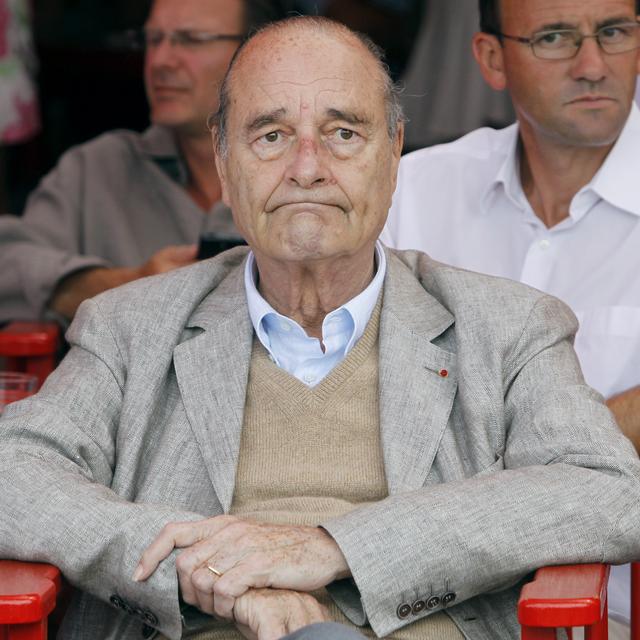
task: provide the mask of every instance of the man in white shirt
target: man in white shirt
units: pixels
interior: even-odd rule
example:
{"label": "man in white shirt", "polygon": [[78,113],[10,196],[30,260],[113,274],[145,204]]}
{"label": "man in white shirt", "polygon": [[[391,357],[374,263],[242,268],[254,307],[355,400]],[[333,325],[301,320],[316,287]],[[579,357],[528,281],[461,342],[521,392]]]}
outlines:
{"label": "man in white shirt", "polygon": [[[517,113],[518,123],[501,131],[482,128],[455,142],[410,154],[403,159],[394,202],[382,239],[393,247],[425,250],[435,258],[462,267],[519,280],[557,296],[571,305],[581,324],[575,344],[587,381],[605,396],[623,431],[640,447],[640,281],[637,274],[640,263],[640,190],[638,186],[640,155],[640,112],[633,102],[640,61],[640,29],[637,22],[640,3],[629,0],[527,0],[481,0],[481,32],[473,37],[473,51],[485,79],[496,90],[509,89]],[[628,588],[624,582],[620,595],[614,578],[610,595],[613,611],[628,617]]]}

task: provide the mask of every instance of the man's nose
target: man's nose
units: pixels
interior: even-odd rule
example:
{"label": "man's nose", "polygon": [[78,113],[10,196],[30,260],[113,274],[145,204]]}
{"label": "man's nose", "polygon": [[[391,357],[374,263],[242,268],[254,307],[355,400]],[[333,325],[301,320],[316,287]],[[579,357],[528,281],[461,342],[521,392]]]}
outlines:
{"label": "man's nose", "polygon": [[146,51],[147,63],[151,66],[159,67],[160,66],[166,66],[171,67],[176,65],[178,58],[176,48],[169,37],[165,37],[158,43],[148,47]]}
{"label": "man's nose", "polygon": [[305,136],[299,140],[293,152],[293,156],[287,170],[286,177],[289,182],[293,183],[302,188],[309,188],[326,183],[328,176],[328,170],[324,158],[324,151],[321,145],[317,140],[310,136]]}
{"label": "man's nose", "polygon": [[572,77],[576,80],[585,80],[591,82],[597,82],[603,79],[607,73],[607,66],[604,53],[595,37],[587,37],[583,39],[581,46],[572,62]]}

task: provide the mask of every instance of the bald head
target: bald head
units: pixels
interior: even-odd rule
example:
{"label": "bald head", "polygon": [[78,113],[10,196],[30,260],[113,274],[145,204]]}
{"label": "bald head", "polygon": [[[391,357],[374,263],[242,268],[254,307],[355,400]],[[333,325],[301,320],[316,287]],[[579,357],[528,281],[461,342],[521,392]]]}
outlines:
{"label": "bald head", "polygon": [[379,87],[381,97],[384,101],[389,138],[394,139],[398,131],[398,127],[404,120],[397,87],[393,83],[381,49],[366,35],[353,31],[342,24],[326,18],[314,16],[296,16],[266,25],[257,31],[240,46],[232,60],[220,89],[219,108],[209,119],[209,124],[214,133],[214,138],[217,154],[224,156],[227,148],[227,130],[229,110],[233,103],[234,80],[237,75],[258,62],[264,55],[265,51],[276,52],[295,40],[301,41],[308,40],[310,45],[317,38],[333,38],[349,48],[351,55],[360,59],[363,65],[369,67]]}

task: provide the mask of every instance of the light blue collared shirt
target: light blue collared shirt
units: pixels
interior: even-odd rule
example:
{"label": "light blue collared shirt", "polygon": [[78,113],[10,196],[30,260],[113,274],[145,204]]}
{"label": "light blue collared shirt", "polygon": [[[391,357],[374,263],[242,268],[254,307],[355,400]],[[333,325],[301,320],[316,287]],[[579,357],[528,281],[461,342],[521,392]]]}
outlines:
{"label": "light blue collared shirt", "polygon": [[378,299],[386,272],[386,259],[382,245],[378,242],[375,250],[377,270],[373,279],[364,291],[325,317],[322,328],[322,342],[326,348],[323,353],[320,340],[309,336],[297,322],[277,312],[259,293],[256,284],[257,269],[253,252],[249,254],[245,267],[245,286],[249,312],[256,335],[277,365],[310,387],[317,385],[328,373],[344,359],[364,332]]}

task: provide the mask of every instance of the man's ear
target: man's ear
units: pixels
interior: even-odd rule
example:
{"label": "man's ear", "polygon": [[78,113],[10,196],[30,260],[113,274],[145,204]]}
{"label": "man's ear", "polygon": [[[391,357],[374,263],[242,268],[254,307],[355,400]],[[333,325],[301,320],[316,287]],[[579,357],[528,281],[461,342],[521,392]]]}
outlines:
{"label": "man's ear", "polygon": [[404,122],[398,122],[397,130],[393,144],[393,153],[395,157],[399,159],[402,154],[403,145],[404,141],[404,133],[405,127]]}
{"label": "man's ear", "polygon": [[392,174],[391,179],[392,191],[395,191],[397,181],[399,165],[402,154],[404,139],[404,122],[399,122],[394,140],[392,142],[392,153],[391,164]]}
{"label": "man's ear", "polygon": [[212,136],[214,152],[215,165],[221,187],[221,194],[222,200],[230,209],[231,205],[229,199],[227,187],[226,167],[224,160],[220,157],[219,146],[217,143],[217,133],[215,129],[212,129]]}
{"label": "man's ear", "polygon": [[503,90],[507,87],[506,77],[504,69],[504,51],[498,37],[484,32],[479,32],[474,35],[472,42],[472,48],[474,56],[479,66],[484,79],[490,87],[496,90]]}

